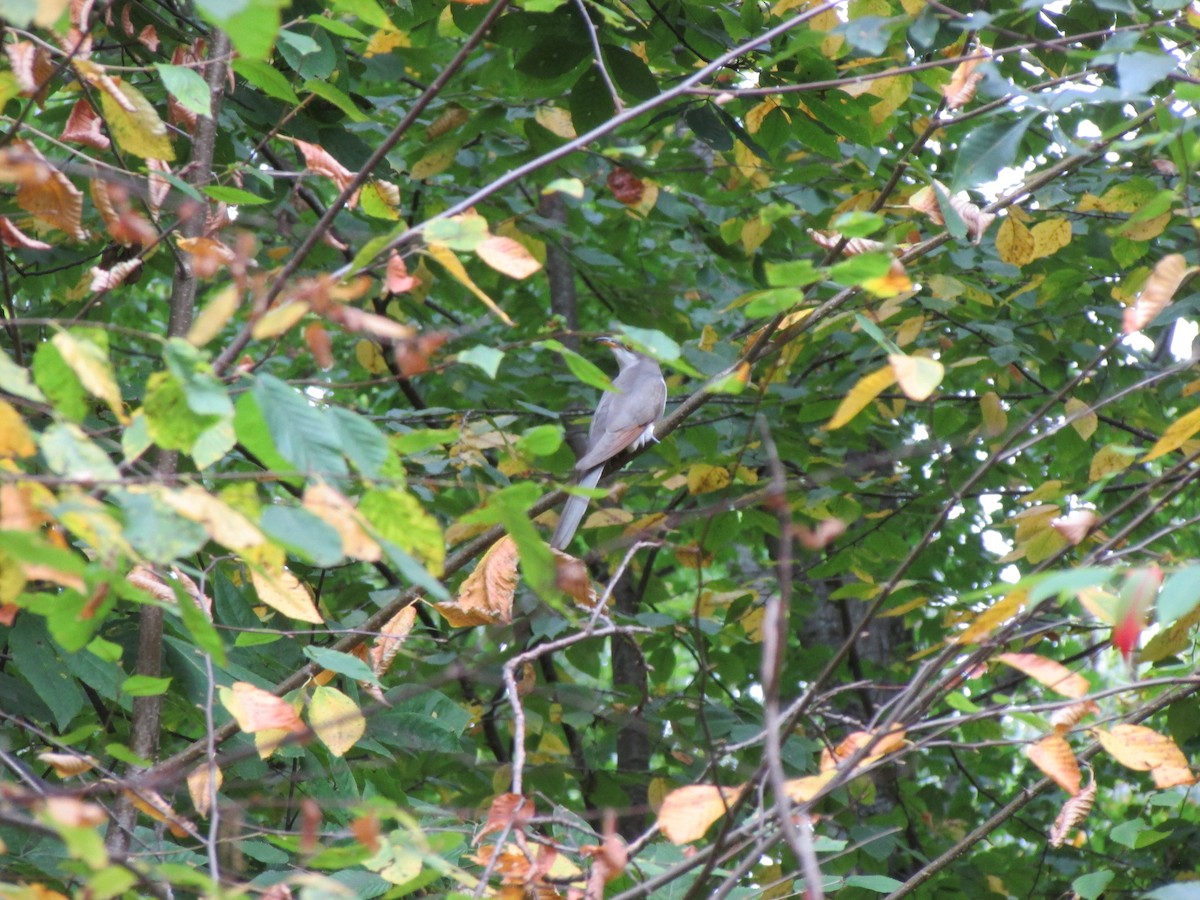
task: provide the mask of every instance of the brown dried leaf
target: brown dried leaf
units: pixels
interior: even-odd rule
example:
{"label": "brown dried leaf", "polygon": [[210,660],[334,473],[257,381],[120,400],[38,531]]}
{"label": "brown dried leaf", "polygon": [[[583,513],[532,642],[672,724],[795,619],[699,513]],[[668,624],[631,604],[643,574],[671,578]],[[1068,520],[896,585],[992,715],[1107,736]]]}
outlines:
{"label": "brown dried leaf", "polygon": [[339,305],[329,309],[326,314],[329,319],[340,324],[346,329],[353,332],[361,332],[381,340],[392,341],[405,340],[414,336],[416,332],[413,328],[388,317],[365,311],[357,307]]}
{"label": "brown dried leaf", "polygon": [[823,519],[814,529],[799,523],[793,523],[792,528],[793,535],[804,548],[811,550],[817,550],[822,549],[843,535],[847,528],[846,523],[836,518]]}
{"label": "brown dried leaf", "polygon": [[166,160],[148,159],[146,165],[149,171],[148,182],[148,204],[153,215],[156,216],[171,189],[171,183],[159,173],[171,174],[170,168]]}
{"label": "brown dried leaf", "polygon": [[463,582],[454,601],[434,604],[453,627],[468,627],[481,624],[506,623],[512,622],[512,605],[518,581],[517,569],[519,558],[516,544],[510,536],[506,535],[490,547],[471,573]]}
{"label": "brown dried leaf", "polygon": [[135,258],[118,262],[109,269],[105,269],[97,266],[91,268],[89,272],[91,279],[89,286],[89,290],[94,293],[101,293],[116,288],[122,284],[142,266],[142,258]]}
{"label": "brown dried leaf", "polygon": [[1087,817],[1095,800],[1097,792],[1097,786],[1094,780],[1074,796],[1064,803],[1049,832],[1049,842],[1052,847],[1058,847],[1063,844],[1069,832],[1073,829]]}
{"label": "brown dried leaf", "polygon": [[1067,733],[1086,717],[1100,712],[1096,702],[1088,700],[1075,703],[1065,706],[1054,712],[1049,718],[1050,723],[1060,733]]}
{"label": "brown dried leaf", "polygon": [[556,569],[556,586],[571,597],[578,604],[589,609],[594,609],[600,599],[591,582],[586,566],[578,559],[560,550],[551,548],[555,557]]}
{"label": "brown dried leaf", "polygon": [[532,799],[513,793],[503,793],[496,797],[489,808],[485,824],[475,836],[473,843],[478,844],[488,833],[499,832],[509,828],[520,832],[535,814],[535,807]]}
{"label": "brown dried leaf", "polygon": [[962,62],[956,67],[948,84],[942,86],[941,90],[946,100],[946,109],[953,110],[960,108],[974,98],[978,84],[983,78],[982,74],[975,71],[982,59],[969,59]]}
{"label": "brown dried leaf", "polygon": [[738,800],[745,789],[745,785],[729,787],[705,784],[701,785],[690,785],[676,789],[666,795],[658,811],[657,822],[664,835],[675,844],[684,844],[702,838],[709,827],[726,813],[727,809]]}
{"label": "brown dried leaf", "polygon": [[1139,331],[1151,323],[1163,309],[1169,305],[1180,285],[1190,271],[1182,254],[1168,254],[1157,262],[1133,305],[1126,308],[1124,315],[1124,332],[1127,334]]}
{"label": "brown dried leaf", "polygon": [[37,148],[25,141],[16,140],[0,151],[0,180],[18,183],[17,202],[20,207],[45,223],[66,233],[79,240],[87,239],[87,232],[81,228],[83,195],[64,174],[53,168]]}
{"label": "brown dried leaf", "polygon": [[145,788],[134,790],[127,790],[122,793],[134,807],[156,821],[163,822],[175,837],[181,838],[196,834],[195,828],[190,821],[176,813],[163,797],[156,792]]}
{"label": "brown dried leaf", "polygon": [[320,322],[311,322],[305,328],[303,333],[306,344],[315,361],[322,370],[327,370],[333,367],[335,360],[333,353],[332,340],[328,332]]}
{"label": "brown dried leaf", "polygon": [[1077,760],[1069,744],[1063,736],[1057,732],[1048,735],[1025,748],[1026,755],[1036,766],[1069,794],[1074,795],[1079,793],[1082,776]]}
{"label": "brown dried leaf", "polygon": [[156,53],[159,46],[159,39],[155,27],[151,24],[147,24],[139,33],[137,38],[138,42],[149,49],[152,53]]}
{"label": "brown dried leaf", "polygon": [[42,92],[54,71],[54,65],[46,48],[29,41],[22,40],[5,44],[4,48],[10,62],[10,67],[23,96],[32,97]]}
{"label": "brown dried leaf", "polygon": [[[355,174],[348,169],[339,162],[321,146],[296,139],[291,139],[301,152],[308,171],[330,178],[341,191],[353,180]],[[357,193],[346,202],[348,207],[353,208],[357,200]]]}
{"label": "brown dried leaf", "polygon": [[1083,675],[1073,672],[1057,662],[1036,654],[1024,653],[1006,653],[997,655],[996,659],[1018,670],[1060,694],[1075,699],[1080,699],[1086,695],[1090,689],[1089,683]]}
{"label": "brown dried leaf", "polygon": [[397,294],[410,291],[420,284],[420,280],[408,273],[405,261],[396,251],[392,251],[386,267],[385,285],[387,292]]}
{"label": "brown dried leaf", "polygon": [[103,151],[111,147],[111,141],[102,129],[103,121],[89,103],[81,99],[75,103],[60,138],[63,142],[72,142]]}

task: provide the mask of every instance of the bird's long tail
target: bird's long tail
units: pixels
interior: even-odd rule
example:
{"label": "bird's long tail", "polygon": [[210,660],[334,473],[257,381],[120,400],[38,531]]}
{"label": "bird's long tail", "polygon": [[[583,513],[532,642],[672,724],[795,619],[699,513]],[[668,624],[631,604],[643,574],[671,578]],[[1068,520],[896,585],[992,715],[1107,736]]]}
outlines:
{"label": "bird's long tail", "polygon": [[[569,495],[564,505],[556,528],[550,543],[551,548],[563,550],[571,541],[583,518],[589,504],[589,498],[573,495]],[[602,474],[605,465],[601,464],[586,471],[576,482],[576,487],[591,488],[596,486]]]}

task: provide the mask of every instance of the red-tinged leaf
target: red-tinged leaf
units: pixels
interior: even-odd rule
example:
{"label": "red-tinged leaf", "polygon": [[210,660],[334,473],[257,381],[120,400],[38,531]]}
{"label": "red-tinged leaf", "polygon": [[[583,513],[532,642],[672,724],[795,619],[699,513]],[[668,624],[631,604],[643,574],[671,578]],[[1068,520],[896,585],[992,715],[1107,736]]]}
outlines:
{"label": "red-tinged leaf", "polygon": [[641,201],[645,187],[644,183],[626,168],[615,168],[609,174],[607,180],[608,187],[618,201],[628,206],[635,206]]}
{"label": "red-tinged leaf", "polygon": [[1053,519],[1050,526],[1073,545],[1079,545],[1097,525],[1099,518],[1093,510],[1081,509],[1072,512],[1067,515]]}
{"label": "red-tinged leaf", "polygon": [[60,138],[62,141],[76,143],[103,151],[110,147],[111,141],[102,129],[103,121],[88,101],[81,99],[75,103]]}
{"label": "red-tinged leaf", "polygon": [[335,361],[332,350],[332,340],[323,325],[319,322],[312,322],[305,327],[304,332],[305,341],[317,364],[325,371],[333,367]]}
{"label": "red-tinged leaf", "polygon": [[5,44],[4,48],[10,62],[10,67],[23,96],[32,97],[40,93],[46,86],[54,70],[54,65],[46,48],[30,41],[20,40]]}
{"label": "red-tinged leaf", "polygon": [[388,292],[395,294],[405,293],[412,290],[421,283],[419,279],[409,274],[403,257],[395,251],[391,252],[386,269],[385,285]]}
{"label": "red-tinged leaf", "polygon": [[146,47],[153,53],[157,53],[159,45],[159,39],[154,25],[148,23],[139,33],[137,39],[139,43]]}
{"label": "red-tinged leaf", "polygon": [[983,74],[975,71],[983,59],[969,59],[960,63],[955,69],[948,84],[942,86],[941,90],[946,100],[946,109],[953,110],[960,108],[974,98],[978,84],[983,80]]}
{"label": "red-tinged leaf", "polygon": [[[353,180],[355,174],[340,163],[320,145],[314,144],[293,138],[293,142],[301,152],[308,171],[330,178],[341,191]],[[347,201],[347,206],[353,208],[357,200],[357,193]]]}
{"label": "red-tinged leaf", "polygon": [[535,814],[535,808],[533,799],[512,793],[505,793],[497,796],[489,808],[485,824],[475,836],[474,843],[478,844],[486,835],[510,828],[518,831],[522,830]]}
{"label": "red-tinged leaf", "polygon": [[1163,579],[1163,572],[1157,565],[1130,570],[1126,575],[1119,594],[1113,637],[1113,643],[1128,663],[1138,644],[1140,636],[1146,625],[1147,616],[1156,598]]}
{"label": "red-tinged leaf", "polygon": [[5,246],[35,250],[52,250],[52,245],[30,237],[23,232],[6,217],[0,217],[0,240]]}

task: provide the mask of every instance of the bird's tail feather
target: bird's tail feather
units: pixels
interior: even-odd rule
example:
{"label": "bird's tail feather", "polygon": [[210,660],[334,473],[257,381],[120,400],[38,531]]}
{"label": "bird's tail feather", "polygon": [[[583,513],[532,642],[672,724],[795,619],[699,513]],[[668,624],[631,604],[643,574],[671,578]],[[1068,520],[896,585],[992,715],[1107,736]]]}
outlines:
{"label": "bird's tail feather", "polygon": [[[589,498],[573,495],[569,495],[563,507],[558,523],[550,543],[551,548],[563,550],[571,541],[583,518],[589,504]],[[601,464],[590,469],[578,479],[576,486],[586,488],[594,488],[602,475],[604,466]]]}

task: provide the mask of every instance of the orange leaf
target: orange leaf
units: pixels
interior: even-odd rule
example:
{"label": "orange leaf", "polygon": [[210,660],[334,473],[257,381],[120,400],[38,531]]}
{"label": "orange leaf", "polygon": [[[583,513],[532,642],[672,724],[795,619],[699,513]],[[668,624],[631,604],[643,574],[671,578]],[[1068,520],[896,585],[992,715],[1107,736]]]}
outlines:
{"label": "orange leaf", "polygon": [[1151,323],[1164,308],[1169,305],[1178,288],[1189,272],[1185,258],[1179,253],[1167,255],[1158,261],[1133,305],[1126,308],[1124,315],[1124,330],[1126,334],[1139,331]]}
{"label": "orange leaf", "polygon": [[982,59],[969,59],[963,61],[956,67],[948,84],[942,86],[941,90],[946,100],[946,109],[951,110],[958,109],[974,98],[978,84],[983,78],[982,74],[975,71]]}
{"label": "orange leaf", "polygon": [[1064,803],[1049,833],[1049,842],[1052,847],[1058,847],[1062,845],[1070,831],[1087,817],[1093,805],[1097,792],[1097,786],[1094,780],[1088,786]]}
{"label": "orange leaf", "polygon": [[672,791],[666,795],[658,811],[658,823],[663,833],[675,844],[683,844],[700,839],[711,825],[725,814],[729,806],[736,803],[746,786],[724,787],[713,785],[689,785]]}
{"label": "orange leaf", "polygon": [[222,687],[218,688],[221,703],[237,722],[240,729],[248,734],[270,729],[277,729],[295,733],[303,733],[305,728],[292,704],[263,689],[247,682],[235,682],[231,688]]}
{"label": "orange leaf", "polygon": [[99,150],[107,150],[111,144],[110,138],[102,132],[102,120],[91,105],[85,100],[78,100],[73,107],[60,138],[63,142],[73,142]]}
{"label": "orange leaf", "polygon": [[517,548],[512,538],[506,535],[492,545],[460,587],[458,595],[454,601],[439,603],[435,605],[453,627],[463,627],[500,622],[506,624],[512,621],[512,606],[518,579],[517,570],[519,559]]}
{"label": "orange leaf", "polygon": [[369,562],[378,561],[383,555],[379,545],[366,531],[364,521],[351,501],[335,489],[323,483],[314,483],[305,488],[302,504],[304,508],[324,521],[336,530],[341,539],[343,552],[346,556]]}
{"label": "orange leaf", "polygon": [[496,797],[489,808],[486,822],[474,839],[474,843],[478,844],[487,834],[502,831],[508,828],[522,830],[526,824],[535,814],[535,807],[532,799],[513,793],[503,793]]}
{"label": "orange leaf", "polygon": [[1071,795],[1079,794],[1082,776],[1077,760],[1066,739],[1060,733],[1053,733],[1026,747],[1025,752],[1029,759],[1046,775]]}
{"label": "orange leaf", "polygon": [[997,656],[996,659],[1018,670],[1062,695],[1075,699],[1079,699],[1086,695],[1091,688],[1085,677],[1068,669],[1060,663],[1035,654],[1025,653],[1005,653]]}
{"label": "orange leaf", "polygon": [[541,269],[541,265],[522,244],[511,238],[500,236],[488,236],[475,249],[476,254],[488,265],[505,275],[518,279],[525,279]]}

